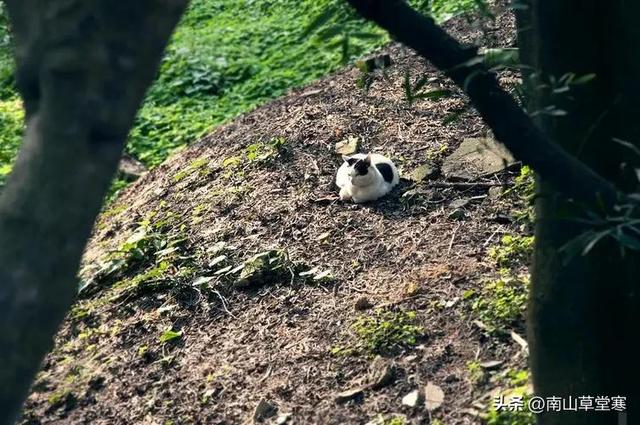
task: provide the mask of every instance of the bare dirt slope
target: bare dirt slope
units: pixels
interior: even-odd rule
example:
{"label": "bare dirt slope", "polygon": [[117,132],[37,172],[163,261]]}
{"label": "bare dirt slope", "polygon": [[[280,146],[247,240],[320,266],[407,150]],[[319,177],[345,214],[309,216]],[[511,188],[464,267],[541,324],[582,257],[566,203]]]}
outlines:
{"label": "bare dirt slope", "polygon": [[[162,424],[177,423],[237,424],[253,422],[256,412],[269,423],[324,424],[356,424],[395,418],[411,423],[473,424],[479,422],[473,402],[490,389],[469,377],[468,362],[501,359],[505,367],[524,368],[521,347],[508,337],[490,336],[477,326],[465,293],[496,273],[495,263],[487,259],[487,251],[505,232],[522,232],[510,215],[519,202],[515,196],[487,196],[488,186],[450,188],[436,169],[464,138],[486,136],[490,133],[459,91],[409,50],[393,44],[386,51],[394,61],[385,78],[377,73],[368,93],[355,86],[361,72],[352,67],[289,94],[239,118],[177,154],[138,180],[100,218],[86,255],[84,277],[92,280],[58,335],[55,350],[47,358],[27,404],[24,423]],[[417,186],[406,180],[387,198],[374,204],[358,205],[337,202],[330,182],[341,161],[334,151],[335,143],[352,136],[362,138],[362,151],[382,152],[395,160],[404,175],[430,161],[437,173]],[[447,29],[463,41],[508,46],[514,45],[513,19],[505,12],[483,32],[462,18],[448,22]],[[415,79],[426,72],[429,77],[428,90],[451,89],[454,94],[439,100],[420,100],[410,107],[404,99],[403,76],[406,71]],[[445,403],[431,414],[422,404],[412,408],[401,403],[404,396],[430,382],[444,389]],[[400,323],[402,333],[362,336],[368,319]],[[489,177],[484,181],[512,183],[515,170]],[[336,402],[336,394],[372,384],[376,384]],[[391,365],[394,376],[379,383],[375,375]],[[450,203],[460,198],[472,199],[454,213]],[[255,254],[273,249],[255,262],[244,262]],[[506,74],[502,79],[507,86],[515,78]]]}

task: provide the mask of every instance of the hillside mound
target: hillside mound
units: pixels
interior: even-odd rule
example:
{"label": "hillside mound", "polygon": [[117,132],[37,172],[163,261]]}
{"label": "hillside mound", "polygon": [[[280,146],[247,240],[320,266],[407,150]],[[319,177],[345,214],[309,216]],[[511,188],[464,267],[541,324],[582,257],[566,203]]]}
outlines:
{"label": "hillside mound", "polygon": [[[521,234],[524,230],[514,215],[524,202],[512,191],[500,191],[512,185],[519,170],[513,168],[471,181],[453,182],[440,171],[444,161],[466,139],[492,136],[462,94],[411,51],[395,43],[382,51],[393,60],[388,69],[367,74],[352,66],[242,116],[181,151],[131,185],[99,218],[84,260],[82,293],[57,337],[54,351],[47,357],[27,403],[24,423],[168,424],[173,423],[231,424],[256,422],[308,424],[425,423],[473,424],[488,405],[487,393],[501,384],[498,378],[480,381],[468,365],[483,363],[482,370],[520,370],[527,365],[521,347],[505,332],[493,332],[477,318],[467,298],[499,273],[487,250],[505,234]],[[360,151],[382,152],[396,162],[404,179],[391,195],[373,204],[356,205],[337,202],[332,180],[341,159],[335,144],[343,141],[360,143]],[[461,40],[485,45],[514,46],[513,16],[505,12],[482,29],[463,19],[452,19],[445,28]],[[403,85],[407,74],[412,84],[422,75],[429,77],[421,91],[430,94],[409,104]],[[431,384],[444,390],[444,402],[412,400],[412,392]],[[505,73],[500,80],[507,86],[517,83],[517,76]],[[521,322],[508,328],[522,335]]]}

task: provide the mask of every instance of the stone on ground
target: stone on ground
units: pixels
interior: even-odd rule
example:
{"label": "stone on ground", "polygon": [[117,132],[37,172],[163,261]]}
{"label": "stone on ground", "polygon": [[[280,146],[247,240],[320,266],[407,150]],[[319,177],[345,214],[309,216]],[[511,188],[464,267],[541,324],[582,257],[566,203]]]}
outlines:
{"label": "stone on ground", "polygon": [[485,138],[468,138],[463,141],[459,148],[454,151],[450,156],[445,159],[442,168],[442,172],[447,179],[460,180],[473,180],[500,172],[511,166],[516,162],[512,155],[501,145],[493,139]]}

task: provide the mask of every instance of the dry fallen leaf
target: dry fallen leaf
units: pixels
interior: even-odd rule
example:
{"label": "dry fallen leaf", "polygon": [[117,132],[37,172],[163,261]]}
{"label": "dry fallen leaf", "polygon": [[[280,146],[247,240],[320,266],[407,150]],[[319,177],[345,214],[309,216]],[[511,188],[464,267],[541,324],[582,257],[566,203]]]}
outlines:
{"label": "dry fallen leaf", "polygon": [[356,388],[354,389],[348,390],[340,393],[335,396],[334,399],[337,403],[343,403],[354,399],[360,397],[363,393],[363,388]]}
{"label": "dry fallen leaf", "polygon": [[425,394],[425,406],[429,411],[433,411],[440,407],[443,404],[445,395],[442,389],[438,386],[432,383],[428,383],[424,390]]}

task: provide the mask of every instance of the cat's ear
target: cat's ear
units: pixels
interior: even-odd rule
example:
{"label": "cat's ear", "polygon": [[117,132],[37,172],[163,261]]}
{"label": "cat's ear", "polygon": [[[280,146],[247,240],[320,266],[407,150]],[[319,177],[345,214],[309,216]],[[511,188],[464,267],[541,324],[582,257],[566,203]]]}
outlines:
{"label": "cat's ear", "polygon": [[368,165],[371,165],[372,161],[371,155],[369,152],[366,157],[362,160]]}
{"label": "cat's ear", "polygon": [[357,159],[355,158],[344,155],[342,157],[345,162],[348,163],[349,166],[353,166],[357,161]]}

